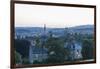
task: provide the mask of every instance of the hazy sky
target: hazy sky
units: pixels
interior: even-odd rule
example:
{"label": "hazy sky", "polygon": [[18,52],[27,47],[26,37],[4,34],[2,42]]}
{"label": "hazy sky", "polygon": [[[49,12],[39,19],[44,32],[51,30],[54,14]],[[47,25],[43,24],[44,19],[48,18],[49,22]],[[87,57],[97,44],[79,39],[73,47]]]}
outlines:
{"label": "hazy sky", "polygon": [[62,27],[70,27],[74,26],[81,25],[93,24],[94,22],[94,9],[90,8],[86,8],[70,7],[64,7],[52,6],[36,5],[19,4],[15,4],[15,26],[17,27],[21,26],[19,27],[28,27],[26,26],[31,27],[43,27],[45,23],[47,27],[52,27],[50,28],[55,27],[57,28]]}

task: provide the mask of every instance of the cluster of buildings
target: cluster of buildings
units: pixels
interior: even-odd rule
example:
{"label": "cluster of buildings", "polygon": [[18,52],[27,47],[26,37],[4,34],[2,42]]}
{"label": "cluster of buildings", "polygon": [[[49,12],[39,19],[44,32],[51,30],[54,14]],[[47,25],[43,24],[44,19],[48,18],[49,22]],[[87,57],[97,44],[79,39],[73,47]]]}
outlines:
{"label": "cluster of buildings", "polygon": [[[48,37],[46,30],[46,26],[44,25],[43,33],[42,33],[40,37],[40,41],[41,47],[37,47],[36,44],[37,44],[36,40],[32,39],[34,38],[31,39],[31,38],[27,40],[30,42],[29,51],[29,61],[30,63],[34,63],[36,61],[41,62],[46,59],[48,58],[49,52],[48,54],[48,50],[49,49],[45,48],[45,43]],[[81,43],[76,42],[74,38],[73,40],[73,36],[69,36],[71,37],[67,37],[71,40],[65,42],[64,48],[69,51],[69,55],[66,55],[66,58],[64,59],[69,60],[67,59],[73,60],[82,59],[82,54],[81,53],[82,47]],[[22,37],[23,39],[26,37]],[[54,35],[53,37],[55,37]]]}

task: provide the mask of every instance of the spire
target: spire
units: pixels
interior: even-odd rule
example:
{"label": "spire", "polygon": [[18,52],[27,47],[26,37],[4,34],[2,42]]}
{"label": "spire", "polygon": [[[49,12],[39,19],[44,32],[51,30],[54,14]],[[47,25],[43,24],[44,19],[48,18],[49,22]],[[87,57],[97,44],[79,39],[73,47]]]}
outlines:
{"label": "spire", "polygon": [[44,48],[46,40],[46,24],[44,24],[43,32],[42,37],[42,47]]}
{"label": "spire", "polygon": [[44,24],[44,26],[43,33],[45,37],[46,34],[46,24]]}
{"label": "spire", "polygon": [[46,24],[44,24],[44,33],[46,30]]}

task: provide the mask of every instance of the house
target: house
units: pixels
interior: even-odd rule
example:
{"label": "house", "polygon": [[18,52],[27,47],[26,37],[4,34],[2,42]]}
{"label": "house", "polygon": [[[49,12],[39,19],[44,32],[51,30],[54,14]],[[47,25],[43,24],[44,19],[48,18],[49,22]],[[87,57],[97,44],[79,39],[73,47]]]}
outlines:
{"label": "house", "polygon": [[80,43],[76,41],[74,41],[76,40],[72,38],[72,35],[71,38],[69,36],[70,40],[71,41],[66,42],[64,46],[64,48],[66,48],[69,54],[67,55],[66,59],[69,60],[75,60],[82,59],[82,55],[81,50],[82,52],[82,47],[81,43]]}

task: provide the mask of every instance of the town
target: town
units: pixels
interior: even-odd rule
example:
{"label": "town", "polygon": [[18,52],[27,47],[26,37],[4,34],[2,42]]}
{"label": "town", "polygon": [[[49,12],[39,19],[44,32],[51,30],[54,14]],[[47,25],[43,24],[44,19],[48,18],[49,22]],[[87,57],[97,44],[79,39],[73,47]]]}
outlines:
{"label": "town", "polygon": [[[44,23],[44,27],[40,29],[43,30],[39,33],[33,33],[29,34],[29,32],[23,34],[17,33],[15,33],[15,45],[14,43],[15,51],[15,58],[16,64],[44,64],[55,63],[53,64],[58,63],[63,63],[76,61],[89,60],[94,58],[93,55],[93,46],[94,48],[93,39],[93,33],[88,32],[87,33],[85,28],[85,32],[83,31],[82,31],[78,33],[79,32],[73,32],[68,28],[61,29],[64,31],[58,32],[58,30],[56,30],[56,34],[54,31],[50,30],[48,32],[48,29]],[[87,28],[89,30],[93,31],[93,29],[89,29]],[[79,29],[77,30],[79,31]]]}

